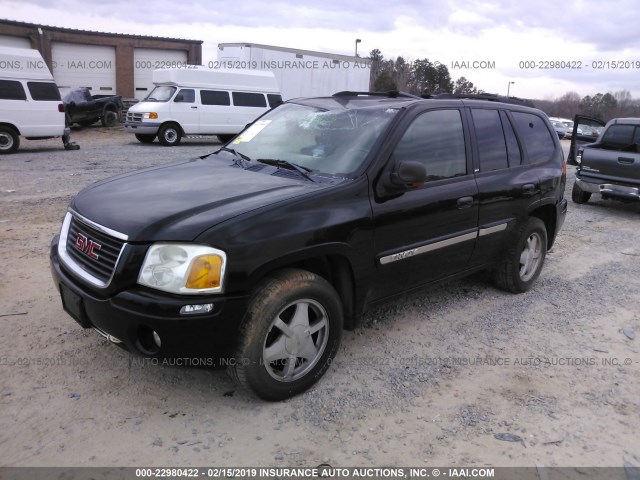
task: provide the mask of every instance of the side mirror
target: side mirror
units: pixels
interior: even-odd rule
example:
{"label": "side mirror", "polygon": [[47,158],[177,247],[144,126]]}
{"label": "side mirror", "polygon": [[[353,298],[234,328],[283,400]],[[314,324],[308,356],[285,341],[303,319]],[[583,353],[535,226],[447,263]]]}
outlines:
{"label": "side mirror", "polygon": [[390,174],[389,182],[392,189],[398,191],[408,191],[422,185],[426,180],[427,173],[425,167],[422,163],[414,161],[401,161]]}

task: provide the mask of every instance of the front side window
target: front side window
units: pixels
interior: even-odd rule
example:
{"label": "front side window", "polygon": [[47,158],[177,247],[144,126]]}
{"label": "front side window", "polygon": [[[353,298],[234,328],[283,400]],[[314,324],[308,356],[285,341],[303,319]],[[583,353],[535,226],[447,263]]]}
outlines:
{"label": "front side window", "polygon": [[466,175],[467,171],[465,143],[461,117],[459,110],[432,110],[424,113],[417,117],[405,132],[394,151],[395,162],[408,161],[416,161],[421,163],[426,167],[427,181],[439,180]]}
{"label": "front side window", "polygon": [[55,83],[47,82],[27,82],[28,89],[33,100],[38,101],[61,101],[60,93]]}
{"label": "front side window", "polygon": [[550,132],[542,118],[533,114],[521,112],[512,112],[512,114],[518,134],[528,155],[530,163],[537,163],[550,160],[555,150],[555,144]]}
{"label": "front side window", "polygon": [[229,147],[257,162],[259,159],[268,160],[282,160],[300,165],[314,173],[321,173],[348,177],[360,167],[376,142],[398,110],[394,108],[386,108],[376,107],[350,110],[346,109],[326,110],[312,106],[289,103],[275,108],[263,116],[234,140]]}
{"label": "front side window", "polygon": [[174,102],[179,103],[194,103],[195,101],[195,91],[192,89],[181,89],[176,96],[174,100]]}
{"label": "front side window", "polygon": [[18,81],[4,80],[0,80],[0,99],[11,100],[26,100],[26,95],[22,84]]}
{"label": "front side window", "polygon": [[173,96],[176,91],[176,87],[170,86],[156,86],[152,91],[145,99],[144,101],[157,102],[168,102]]}

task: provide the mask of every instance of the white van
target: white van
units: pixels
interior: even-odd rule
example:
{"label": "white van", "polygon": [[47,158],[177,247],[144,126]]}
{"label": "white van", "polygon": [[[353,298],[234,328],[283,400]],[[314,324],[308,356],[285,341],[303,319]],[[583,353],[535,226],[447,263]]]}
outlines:
{"label": "white van", "polygon": [[155,87],[145,99],[129,108],[124,126],[126,131],[133,133],[141,143],[151,143],[157,136],[160,143],[166,146],[178,145],[183,135],[217,135],[222,142],[227,142],[263,113],[282,102],[277,83],[273,73],[267,71],[210,69],[200,66],[184,66],[186,67],[155,70],[152,77]]}
{"label": "white van", "polygon": [[64,105],[61,100],[60,93],[46,64],[37,50],[7,47],[0,47],[0,154],[14,153],[18,148],[21,136],[29,140],[59,137],[69,133],[65,129],[65,120]]}

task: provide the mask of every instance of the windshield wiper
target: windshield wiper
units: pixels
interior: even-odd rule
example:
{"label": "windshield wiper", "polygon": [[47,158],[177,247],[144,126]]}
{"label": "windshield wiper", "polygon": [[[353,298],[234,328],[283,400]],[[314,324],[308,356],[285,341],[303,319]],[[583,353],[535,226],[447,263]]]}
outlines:
{"label": "windshield wiper", "polygon": [[227,147],[221,147],[218,151],[226,151],[232,153],[234,156],[234,163],[239,166],[243,168],[247,168],[246,162],[251,162],[251,158],[246,155],[236,151],[235,149]]}
{"label": "windshield wiper", "polygon": [[286,160],[276,159],[258,159],[255,161],[262,163],[275,166],[280,168],[284,168],[296,171],[306,179],[312,182],[317,183],[307,174],[313,171],[312,169],[290,162]]}

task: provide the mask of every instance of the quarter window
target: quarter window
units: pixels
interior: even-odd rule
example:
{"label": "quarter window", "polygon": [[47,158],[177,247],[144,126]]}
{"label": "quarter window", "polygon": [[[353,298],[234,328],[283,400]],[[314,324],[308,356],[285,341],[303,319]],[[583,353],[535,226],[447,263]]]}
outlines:
{"label": "quarter window", "polygon": [[427,181],[439,180],[467,174],[465,143],[462,122],[459,110],[432,110],[424,113],[415,119],[404,134],[394,151],[395,162],[416,161],[421,163],[425,166],[427,174]]}
{"label": "quarter window", "polygon": [[21,83],[17,81],[5,80],[0,80],[0,99],[13,100],[26,100],[26,95],[23,87]]}
{"label": "quarter window", "polygon": [[233,102],[235,106],[248,107],[261,107],[265,108],[267,105],[265,98],[263,94],[255,93],[236,92],[232,92]]}
{"label": "quarter window", "polygon": [[281,95],[275,94],[267,94],[267,99],[270,107],[272,108],[279,105],[283,103]]}
{"label": "quarter window", "polygon": [[550,160],[555,150],[555,144],[550,132],[542,118],[529,113],[519,112],[512,112],[513,117],[517,131],[527,153],[530,163],[537,163]]}

